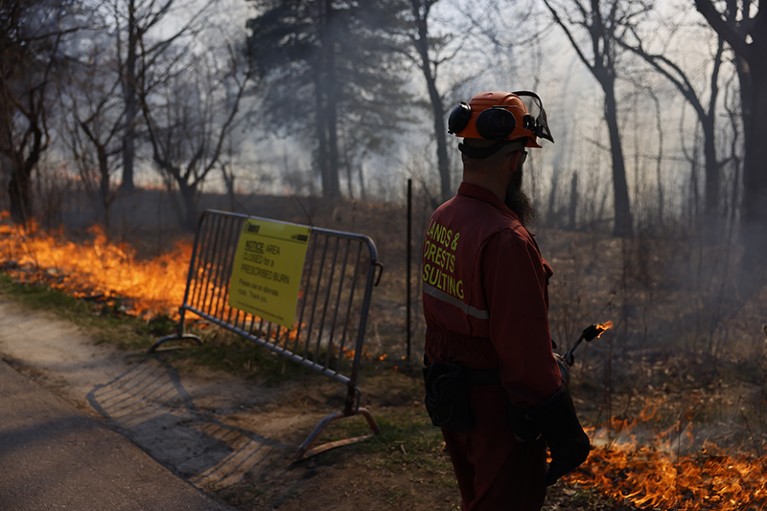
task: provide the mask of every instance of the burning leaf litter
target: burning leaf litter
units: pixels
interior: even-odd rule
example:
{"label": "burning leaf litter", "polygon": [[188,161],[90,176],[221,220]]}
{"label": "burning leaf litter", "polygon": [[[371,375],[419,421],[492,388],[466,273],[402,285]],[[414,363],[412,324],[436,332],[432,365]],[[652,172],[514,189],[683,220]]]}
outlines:
{"label": "burning leaf litter", "polygon": [[172,250],[155,258],[142,260],[137,257],[135,249],[129,245],[110,242],[100,227],[89,228],[90,241],[77,244],[64,238],[61,234],[43,232],[32,226],[28,228],[0,223],[0,264],[5,272],[20,283],[43,282],[76,298],[95,299],[111,304],[120,303],[126,313],[138,316],[151,316],[159,314],[177,315],[177,306],[182,303],[189,261],[192,249],[191,242],[177,243]]}
{"label": "burning leaf litter", "polygon": [[619,501],[626,501],[641,509],[688,511],[762,511],[767,509],[767,459],[747,456],[734,457],[719,452],[714,448],[704,448],[698,454],[676,455],[653,446],[635,446],[631,448],[599,447],[593,449],[586,465],[568,477],[569,482],[596,488],[601,492]]}
{"label": "burning leaf litter", "polygon": [[[601,432],[591,432],[595,446],[586,464],[567,478],[569,482],[598,489],[601,493],[641,509],[688,511],[767,511],[767,456],[730,456],[709,445],[696,452],[684,452],[661,435],[660,442],[603,442]],[[191,242],[177,243],[170,252],[151,259],[140,260],[131,246],[109,242],[102,229],[96,227],[89,229],[90,241],[76,244],[55,233],[44,233],[33,226],[27,229],[6,223],[7,215],[0,212],[0,269],[21,283],[42,282],[79,298],[97,298],[106,302],[123,303],[125,313],[141,316],[164,314],[175,316],[177,305],[182,304],[192,246]],[[614,326],[611,321],[589,326],[582,337],[589,342]],[[628,431],[634,425],[623,424]],[[378,360],[387,359],[385,353]]]}

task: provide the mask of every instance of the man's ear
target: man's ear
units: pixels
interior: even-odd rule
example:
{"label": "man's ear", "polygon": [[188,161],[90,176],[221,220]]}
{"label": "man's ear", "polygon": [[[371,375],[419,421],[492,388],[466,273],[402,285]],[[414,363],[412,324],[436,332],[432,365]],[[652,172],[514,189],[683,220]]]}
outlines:
{"label": "man's ear", "polygon": [[512,175],[518,171],[520,166],[519,155],[521,154],[517,151],[513,151],[506,154],[505,157],[509,166],[511,170]]}

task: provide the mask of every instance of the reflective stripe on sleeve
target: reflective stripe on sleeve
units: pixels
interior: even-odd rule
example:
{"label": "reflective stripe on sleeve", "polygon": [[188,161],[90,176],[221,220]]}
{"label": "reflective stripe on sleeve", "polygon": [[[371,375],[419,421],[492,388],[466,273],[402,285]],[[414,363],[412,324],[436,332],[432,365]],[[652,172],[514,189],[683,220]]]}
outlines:
{"label": "reflective stripe on sleeve", "polygon": [[434,298],[452,305],[456,306],[466,314],[479,319],[489,319],[489,313],[485,310],[481,310],[465,303],[459,299],[444,292],[433,286],[424,283],[423,287],[423,291]]}

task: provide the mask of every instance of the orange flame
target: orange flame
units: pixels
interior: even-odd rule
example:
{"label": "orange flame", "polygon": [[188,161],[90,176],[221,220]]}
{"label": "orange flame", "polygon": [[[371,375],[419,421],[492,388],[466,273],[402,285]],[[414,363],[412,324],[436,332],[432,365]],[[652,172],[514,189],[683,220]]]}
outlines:
{"label": "orange flame", "polygon": [[127,313],[139,316],[161,314],[177,315],[177,309],[183,300],[187,272],[192,249],[191,242],[179,242],[168,252],[152,259],[139,259],[134,248],[128,245],[110,242],[101,228],[93,227],[88,230],[92,240],[78,244],[67,240],[57,233],[44,233],[36,229],[33,224],[29,229],[0,223],[0,262],[4,267],[4,271],[19,282],[44,281],[49,285],[79,298],[99,297],[106,302],[121,303]]}
{"label": "orange flame", "polygon": [[[120,304],[122,311],[127,314],[144,317],[166,314],[175,319],[179,317],[178,309],[183,302],[192,247],[191,241],[180,241],[168,252],[152,259],[138,259],[135,249],[129,245],[110,242],[101,227],[91,227],[88,231],[93,240],[79,244],[67,240],[59,233],[43,233],[33,224],[28,228],[0,223],[0,268],[20,283],[43,282],[76,298],[87,299],[96,298],[111,305]],[[283,344],[297,339],[299,324],[290,329],[280,326],[259,334]],[[206,282],[208,302],[202,308],[212,307],[211,301],[221,295],[212,282]],[[228,304],[222,304],[223,315],[229,317],[233,314]],[[7,212],[0,211],[0,222],[8,217]],[[201,322],[196,328],[205,328],[206,324]],[[260,318],[254,317],[254,323],[260,322]],[[197,269],[202,274],[204,269]]]}
{"label": "orange flame", "polygon": [[602,334],[606,331],[612,328],[613,328],[613,323],[610,319],[604,323],[600,323],[595,325],[595,327],[599,333],[598,332],[597,338],[601,337]]}
{"label": "orange flame", "polygon": [[[767,511],[767,457],[727,455],[711,444],[694,453],[681,453],[671,440],[672,430],[679,431],[678,425],[660,434],[661,444],[639,445],[634,432],[639,422],[650,420],[657,409],[649,408],[640,413],[635,421],[613,419],[610,425],[629,441],[608,443],[600,439],[601,432],[591,432],[595,447],[584,465],[566,478],[569,482],[596,488],[602,493],[642,509],[673,509],[677,511]],[[44,278],[49,285],[79,297],[100,295],[115,300],[128,300],[126,312],[138,315],[165,313],[175,316],[183,298],[192,246],[189,242],[178,243],[169,253],[142,261],[131,246],[109,242],[101,229],[91,228],[91,241],[75,244],[59,235],[38,232],[33,226],[28,229],[1,223],[9,215],[0,211],[0,264],[5,272],[21,282],[37,281]],[[595,326],[600,335],[614,326],[611,320]],[[342,350],[342,356],[354,358],[355,350]],[[685,427],[685,435],[691,439],[692,427]]]}
{"label": "orange flame", "polygon": [[695,454],[675,455],[654,446],[628,447],[595,447],[583,467],[566,478],[571,482],[598,488],[600,492],[620,501],[626,501],[642,509],[672,509],[680,511],[725,511],[762,510],[767,509],[767,457],[733,456],[717,453],[715,447],[708,447]]}
{"label": "orange flame", "polygon": [[693,424],[689,419],[681,419],[659,431],[651,423],[659,424],[663,418],[658,412],[664,397],[649,399],[649,404],[632,418],[612,418],[608,429],[588,430],[593,448],[585,464],[565,478],[568,482],[594,488],[619,502],[629,503],[636,509],[687,511],[767,511],[767,456],[726,452],[707,440],[696,443]]}

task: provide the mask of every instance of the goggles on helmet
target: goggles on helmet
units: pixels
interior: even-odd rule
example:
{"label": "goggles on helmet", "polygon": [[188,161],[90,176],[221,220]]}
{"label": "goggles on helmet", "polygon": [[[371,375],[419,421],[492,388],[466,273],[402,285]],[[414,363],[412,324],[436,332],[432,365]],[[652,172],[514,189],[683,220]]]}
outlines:
{"label": "goggles on helmet", "polygon": [[503,141],[511,141],[519,139],[527,139],[525,147],[540,147],[536,138],[542,138],[554,142],[547,123],[546,114],[539,96],[531,91],[495,92],[478,93],[468,103],[462,102],[451,111],[448,120],[448,132],[459,137]]}

